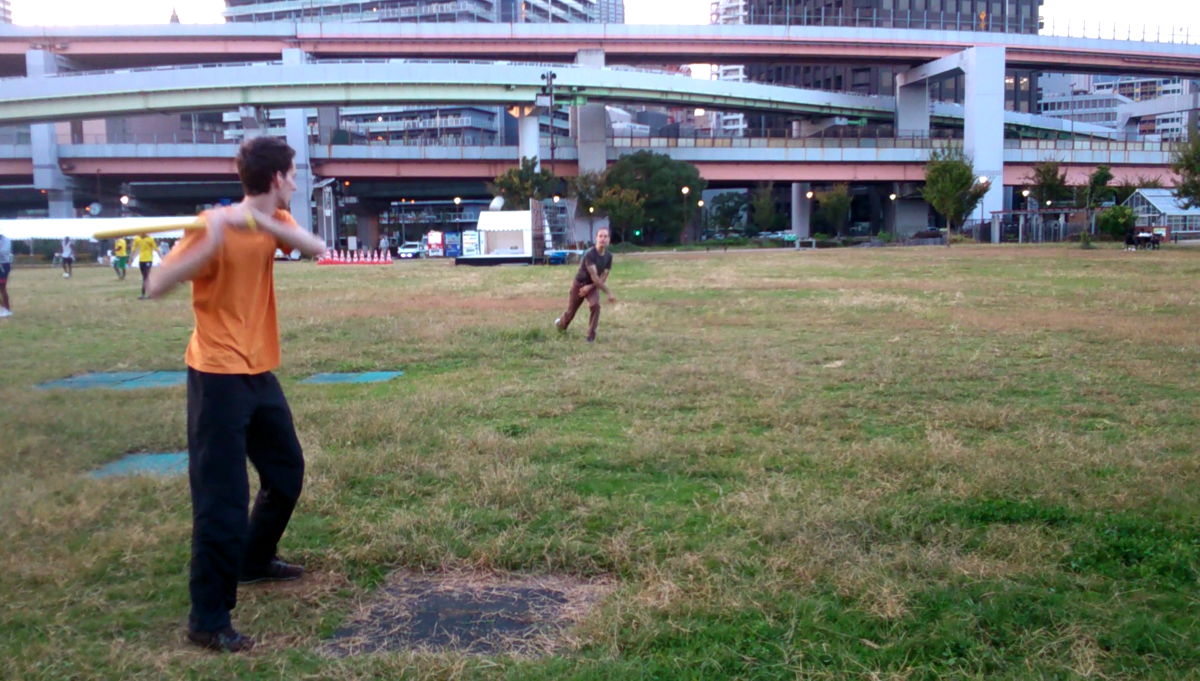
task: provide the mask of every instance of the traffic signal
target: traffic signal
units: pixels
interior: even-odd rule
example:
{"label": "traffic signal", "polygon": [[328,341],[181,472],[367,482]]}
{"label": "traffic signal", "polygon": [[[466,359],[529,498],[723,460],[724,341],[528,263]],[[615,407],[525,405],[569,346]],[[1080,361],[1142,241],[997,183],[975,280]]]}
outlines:
{"label": "traffic signal", "polygon": [[639,229],[637,230],[635,230],[635,236],[640,237],[641,235],[641,230]]}

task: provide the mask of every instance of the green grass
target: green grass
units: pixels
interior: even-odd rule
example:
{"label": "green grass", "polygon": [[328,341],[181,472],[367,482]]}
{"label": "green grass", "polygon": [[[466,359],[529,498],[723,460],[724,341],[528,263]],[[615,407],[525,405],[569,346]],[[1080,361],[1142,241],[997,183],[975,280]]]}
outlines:
{"label": "green grass", "polygon": [[[79,268],[69,282],[52,271],[18,269],[9,283],[17,316],[0,321],[0,679],[87,678],[858,679],[1200,678],[1200,386],[1195,369],[1200,358],[1200,254],[1178,249],[1132,254],[1108,247],[1087,251],[1063,246],[664,253],[618,256],[611,282],[620,303],[604,307],[597,344],[583,344],[581,326],[562,338],[549,326],[565,304],[570,268],[456,268],[430,261],[367,270],[281,264],[276,273],[285,359],[279,371],[309,460],[306,489],[281,550],[312,572],[296,589],[243,589],[234,622],[261,642],[251,657],[211,656],[184,645],[191,508],[185,479],[90,480],[83,474],[129,452],[185,449],[184,390],[64,392],[32,389],[37,383],[85,371],[179,369],[192,325],[187,296],[141,304],[134,278],[118,283],[109,269]],[[554,573],[613,579],[616,589],[551,658],[523,659],[399,653],[333,660],[318,649],[395,570]],[[390,370],[406,375],[385,385],[313,386],[297,383],[312,372]]]}

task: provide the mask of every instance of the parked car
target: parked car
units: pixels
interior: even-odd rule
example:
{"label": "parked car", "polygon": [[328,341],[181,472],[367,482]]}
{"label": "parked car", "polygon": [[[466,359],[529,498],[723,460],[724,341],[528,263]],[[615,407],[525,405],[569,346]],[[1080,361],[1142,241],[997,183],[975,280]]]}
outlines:
{"label": "parked car", "polygon": [[422,257],[422,245],[418,242],[405,241],[397,250],[397,257],[400,259],[417,259]]}

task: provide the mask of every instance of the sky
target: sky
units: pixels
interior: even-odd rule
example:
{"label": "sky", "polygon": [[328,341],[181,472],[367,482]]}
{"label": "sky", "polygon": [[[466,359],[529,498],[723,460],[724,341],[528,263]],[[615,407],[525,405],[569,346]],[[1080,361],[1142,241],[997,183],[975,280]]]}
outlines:
{"label": "sky", "polygon": [[[220,23],[224,0],[11,0],[14,22],[18,24],[94,25],[107,24],[141,24],[166,23],[175,7],[183,23]],[[1124,35],[1126,27],[1132,25],[1138,35],[1143,25],[1153,34],[1157,26],[1178,28],[1200,36],[1200,3],[1194,0],[1046,0],[1041,12],[1049,26],[1052,21],[1059,34],[1065,33],[1065,24],[1070,20],[1072,34],[1079,34],[1082,21],[1086,18],[1089,36],[1100,26],[1105,36],[1111,35],[1113,24],[1119,25],[1118,36]],[[710,0],[626,0],[627,22],[641,24],[707,24]]]}

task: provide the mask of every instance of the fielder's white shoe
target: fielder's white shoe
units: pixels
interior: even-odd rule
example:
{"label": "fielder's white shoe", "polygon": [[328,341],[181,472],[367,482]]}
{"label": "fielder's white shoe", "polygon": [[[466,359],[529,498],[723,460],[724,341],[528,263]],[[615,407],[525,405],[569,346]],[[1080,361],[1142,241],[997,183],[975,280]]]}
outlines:
{"label": "fielder's white shoe", "polygon": [[0,308],[0,318],[12,316],[12,312],[9,310],[5,308]]}

